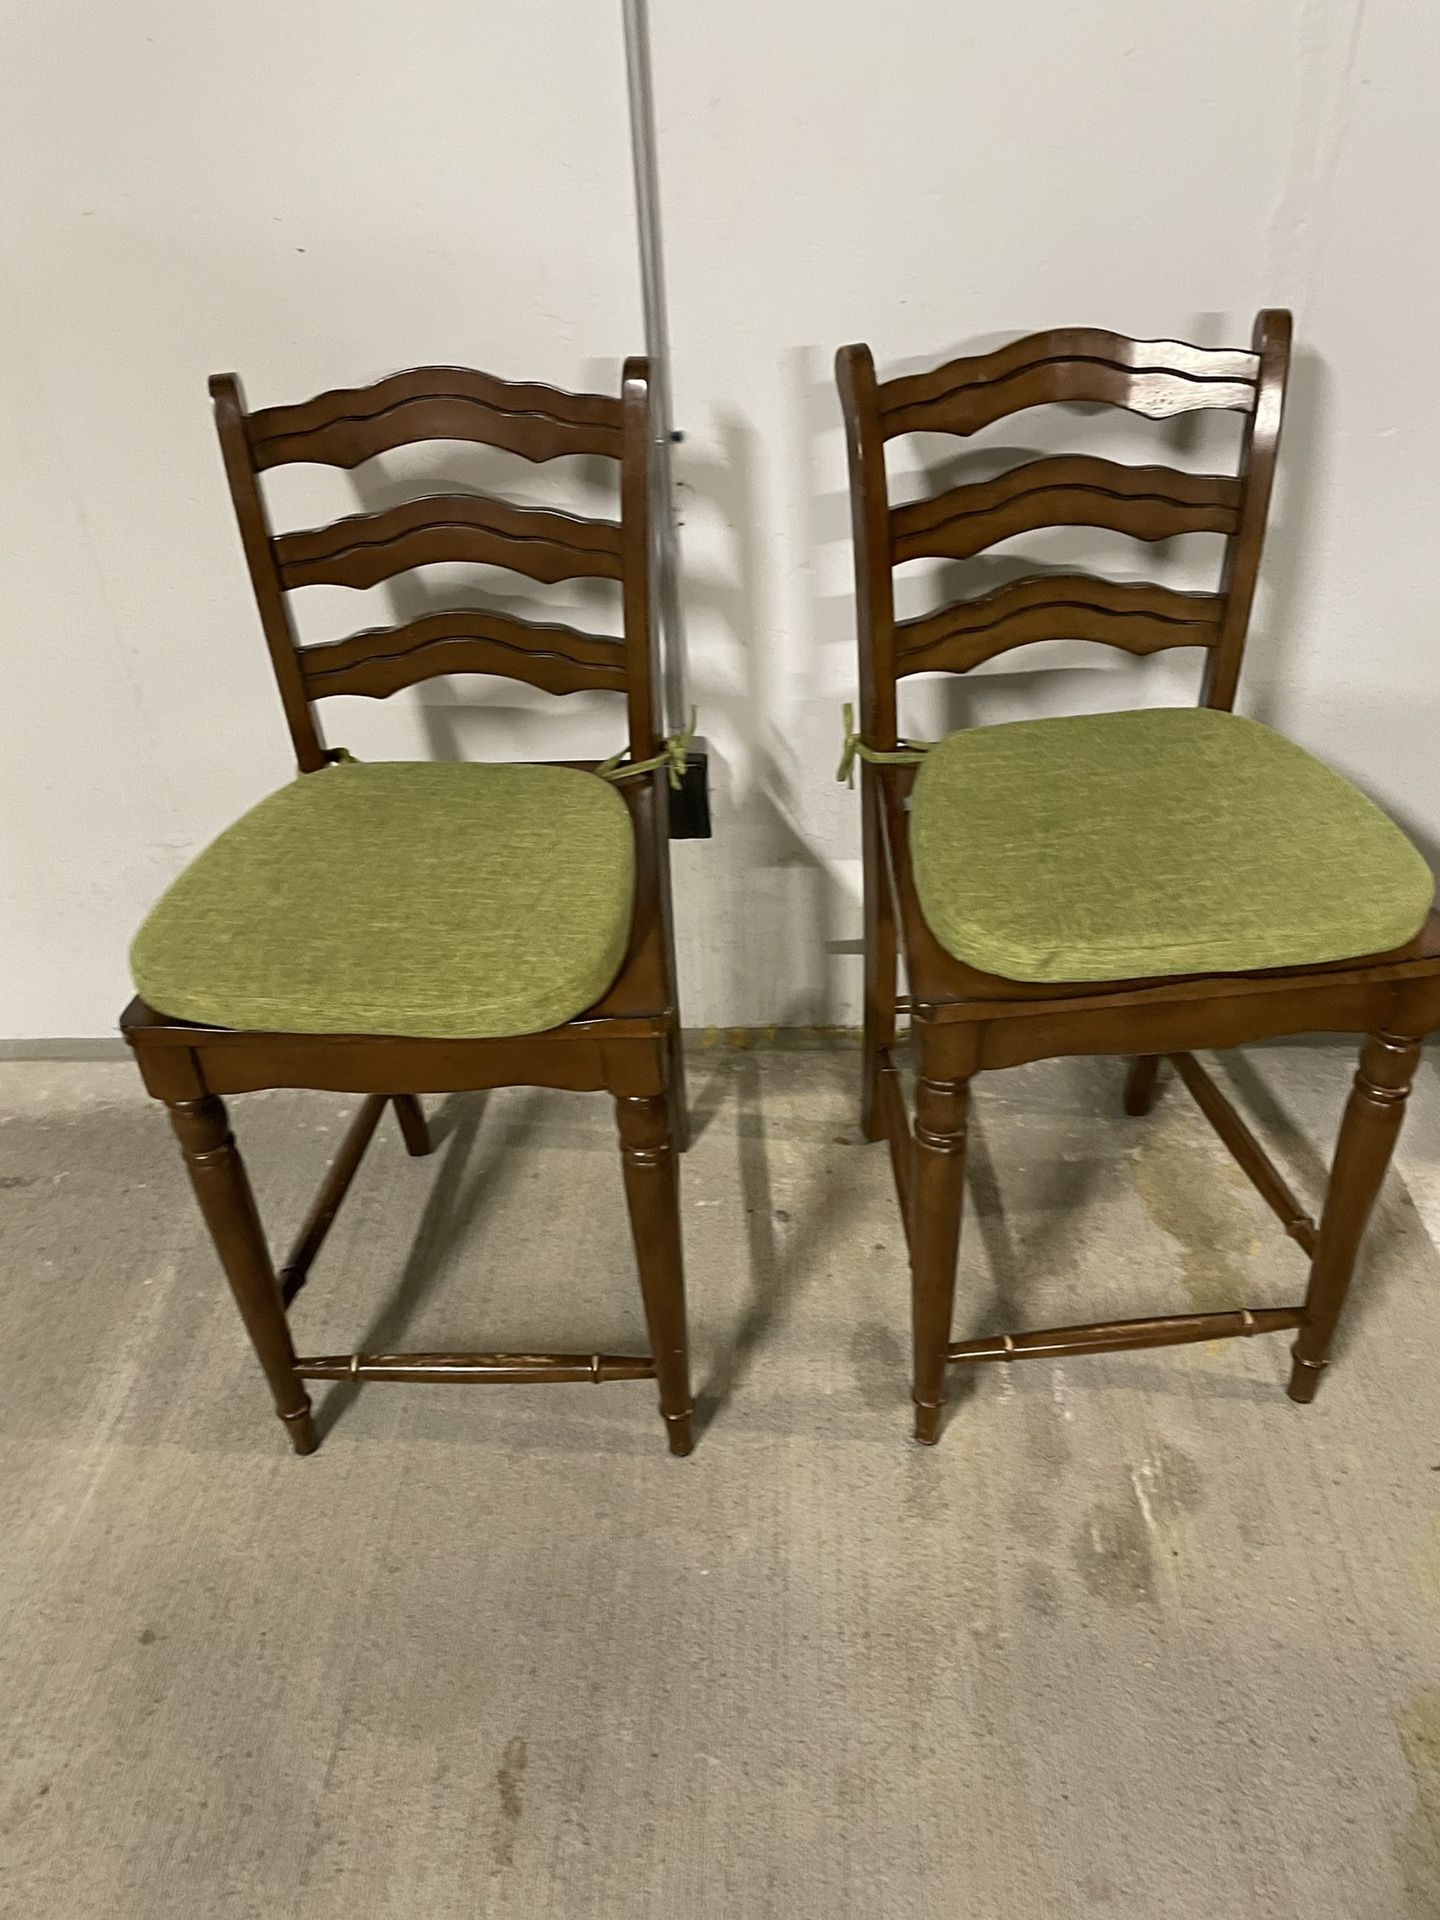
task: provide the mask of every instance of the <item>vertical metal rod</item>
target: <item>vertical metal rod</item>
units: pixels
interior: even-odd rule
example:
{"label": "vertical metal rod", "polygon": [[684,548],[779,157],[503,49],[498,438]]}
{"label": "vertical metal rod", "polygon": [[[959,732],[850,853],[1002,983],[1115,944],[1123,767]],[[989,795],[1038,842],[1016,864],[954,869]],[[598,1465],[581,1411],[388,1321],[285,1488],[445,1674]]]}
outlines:
{"label": "vertical metal rod", "polygon": [[671,453],[673,428],[669,349],[655,145],[655,125],[646,0],[623,0],[628,92],[646,351],[650,360],[652,405],[655,430],[653,479],[656,499],[654,563],[662,640],[662,688],[666,731],[675,734],[687,719],[684,649],[679,600],[674,488]]}

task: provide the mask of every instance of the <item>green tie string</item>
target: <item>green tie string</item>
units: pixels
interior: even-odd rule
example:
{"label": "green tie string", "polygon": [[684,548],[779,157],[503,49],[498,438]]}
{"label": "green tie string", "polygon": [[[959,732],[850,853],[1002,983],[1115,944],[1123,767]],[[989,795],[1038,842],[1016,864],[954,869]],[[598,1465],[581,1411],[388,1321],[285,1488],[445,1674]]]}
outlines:
{"label": "green tie string", "polygon": [[836,778],[854,789],[854,763],[857,758],[874,765],[912,765],[921,762],[933,743],[903,739],[894,749],[884,750],[870,747],[854,729],[854,705],[845,702],[842,709],[844,732],[844,744]]}
{"label": "green tie string", "polygon": [[623,749],[603,761],[595,770],[598,776],[613,783],[663,768],[667,770],[669,784],[674,790],[681,787],[688,752],[693,742],[697,715],[692,706],[685,727],[678,733],[666,738],[659,753],[636,763],[625,759],[628,749]]}

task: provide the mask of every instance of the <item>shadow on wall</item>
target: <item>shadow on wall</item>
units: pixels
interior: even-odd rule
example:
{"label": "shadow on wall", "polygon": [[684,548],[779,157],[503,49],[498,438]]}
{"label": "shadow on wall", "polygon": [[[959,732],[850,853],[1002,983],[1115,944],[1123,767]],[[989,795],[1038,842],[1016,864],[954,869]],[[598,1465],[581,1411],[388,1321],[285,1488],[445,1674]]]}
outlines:
{"label": "shadow on wall", "polygon": [[[761,452],[756,431],[738,411],[725,410],[717,420],[708,455],[687,444],[679,464],[683,520],[707,521],[722,540],[726,559],[719,570],[684,557],[683,578],[691,689],[707,739],[715,732],[736,746],[730,762],[711,752],[717,823],[717,848],[692,856],[705,862],[703,884],[710,901],[707,923],[723,946],[724,974],[717,973],[712,991],[702,984],[702,1003],[711,1004],[754,990],[761,998],[739,1009],[740,1021],[793,1027],[832,1022],[845,997],[836,955],[858,949],[858,941],[844,942],[839,933],[854,912],[830,850],[813,834],[807,787],[814,779],[805,737],[788,731],[784,622],[767,602],[766,583],[772,576],[760,507]],[[685,872],[693,850],[675,848],[678,869]],[[825,750],[839,749],[834,726]],[[693,956],[696,967],[711,965],[710,956]],[[815,955],[826,955],[817,973]]]}
{"label": "shadow on wall", "polygon": [[[1240,708],[1282,733],[1306,675],[1308,597],[1319,568],[1320,477],[1327,447],[1334,442],[1334,379],[1321,357],[1300,339],[1292,355],[1277,480],[1240,691]],[[1386,760],[1420,768],[1433,758],[1434,705],[1390,690],[1366,660],[1373,652],[1373,635],[1361,625],[1350,635],[1357,668],[1349,695],[1345,734],[1356,743],[1353,757],[1336,758],[1335,764],[1363,790],[1376,794],[1382,769],[1376,749],[1385,752]],[[1387,797],[1382,803],[1440,876],[1440,835]]]}

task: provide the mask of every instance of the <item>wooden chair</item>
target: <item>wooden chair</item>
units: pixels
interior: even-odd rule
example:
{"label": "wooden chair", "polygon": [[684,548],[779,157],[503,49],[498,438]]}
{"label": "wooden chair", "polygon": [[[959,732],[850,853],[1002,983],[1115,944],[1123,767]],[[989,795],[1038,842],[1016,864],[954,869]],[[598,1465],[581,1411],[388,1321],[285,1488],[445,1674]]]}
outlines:
{"label": "wooden chair", "polygon": [[[864,1133],[889,1142],[911,1258],[916,1439],[937,1441],[947,1365],[1134,1348],[1297,1329],[1289,1396],[1308,1403],[1324,1366],[1364,1228],[1397,1134],[1422,1038],[1440,1022],[1440,918],[1430,912],[1432,877],[1404,837],[1345,781],[1268,731],[1232,714],[1272,483],[1290,338],[1288,313],[1261,313],[1250,351],[1218,351],[1081,329],[1052,331],[880,384],[867,346],[842,348],[836,363],[849,444],[860,652],[865,948]],[[1132,1054],[1125,1110],[1149,1110],[1161,1057],[1168,1057],[1225,1144],[1310,1260],[1309,1287],[1299,1304],[1104,1322],[951,1341],[968,1092],[974,1074],[1055,1056]],[[1200,708],[1040,720],[966,730],[920,754],[897,735],[897,683],[914,673],[963,672],[1016,647],[1049,639],[1087,639],[1140,655],[1183,645],[1207,650]],[[1032,460],[998,477],[892,508],[886,487],[885,443],[910,432],[965,434],[1047,402],[1107,403],[1157,420],[1194,409],[1223,408],[1245,415],[1238,474],[1214,477],[1079,457]],[[1308,1031],[1366,1034],[1317,1228],[1193,1052]],[[917,619],[895,620],[893,568],[919,556],[965,559],[1021,531],[1062,525],[1107,528],[1150,542],[1197,530],[1227,537],[1218,592],[1194,593],[1055,572],[1032,575]],[[918,1079],[912,1131],[894,1055],[898,1010],[909,1011]],[[897,947],[908,975],[908,998],[897,997]]]}
{"label": "wooden chair", "polygon": [[[223,456],[259,611],[300,767],[295,783],[265,801],[190,865],[152,913],[131,954],[140,996],[121,1018],[148,1090],[167,1105],[204,1218],[295,1451],[317,1445],[305,1383],[317,1379],[504,1382],[656,1379],[671,1452],[690,1451],[691,1412],[675,1151],[685,1145],[685,1108],[670,910],[664,753],[659,735],[649,566],[651,418],[647,362],[626,362],[620,395],[572,394],[447,367],[403,372],[369,387],[248,413],[233,375],[210,382]],[[627,1200],[652,1354],[528,1353],[296,1354],[287,1317],[388,1101],[411,1154],[430,1150],[418,1095],[513,1085],[608,1091],[615,1099]],[[515,766],[357,762],[323,743],[314,703],[335,694],[377,697],[449,673],[493,673],[549,690],[610,689],[625,696],[630,778],[596,779],[594,762]],[[540,462],[564,455],[604,456],[619,463],[619,522],[516,507],[475,493],[430,496],[313,530],[272,536],[257,476],[288,461],[352,468],[378,454],[425,439],[482,442]],[[288,609],[289,590],[317,582],[363,587],[435,561],[485,562],[545,581],[591,576],[622,583],[623,640],[483,611],[440,612],[331,643],[299,646]],[[280,1275],[276,1276],[222,1097],[279,1086],[366,1095]]]}

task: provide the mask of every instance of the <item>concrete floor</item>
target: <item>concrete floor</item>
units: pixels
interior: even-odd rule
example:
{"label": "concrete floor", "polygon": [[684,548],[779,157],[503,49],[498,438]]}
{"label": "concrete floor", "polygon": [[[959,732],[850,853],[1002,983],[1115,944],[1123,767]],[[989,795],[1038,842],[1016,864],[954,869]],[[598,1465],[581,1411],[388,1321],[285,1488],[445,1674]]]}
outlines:
{"label": "concrete floor", "polygon": [[[698,1139],[684,1166],[685,1223],[704,1433],[689,1462],[668,1459],[649,1385],[470,1390],[377,1385],[329,1395],[318,1456],[290,1458],[203,1236],[164,1123],[124,1064],[0,1067],[0,1424],[0,1913],[114,1920],[511,1917],[1121,1916],[1123,1920],[1434,1920],[1440,1907],[1440,1083],[1427,1063],[1334,1368],[1309,1411],[1287,1403],[1283,1339],[975,1371],[955,1381],[949,1430],[933,1453],[906,1438],[906,1269],[884,1151],[857,1143],[853,1052],[710,1050],[692,1059]],[[525,1091],[439,1103],[440,1152],[409,1162],[388,1117],[296,1316],[301,1346],[626,1345],[643,1339],[606,1102]],[[1173,1082],[1147,1121],[1119,1114],[1120,1063],[1071,1061],[979,1083],[958,1327],[1294,1299],[1304,1269]],[[1233,1085],[1301,1190],[1316,1191],[1348,1074],[1349,1050],[1270,1048],[1225,1063]],[[351,1102],[271,1093],[234,1104],[274,1237],[287,1240]]]}

